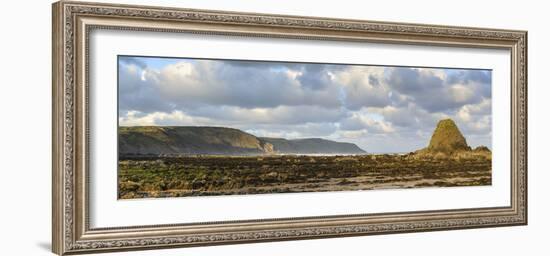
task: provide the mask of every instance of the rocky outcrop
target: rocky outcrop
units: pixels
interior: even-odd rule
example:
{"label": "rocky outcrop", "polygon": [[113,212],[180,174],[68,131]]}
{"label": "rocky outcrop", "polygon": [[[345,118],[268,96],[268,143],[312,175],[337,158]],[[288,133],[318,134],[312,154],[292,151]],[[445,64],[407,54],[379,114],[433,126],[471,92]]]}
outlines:
{"label": "rocky outcrop", "polygon": [[490,153],[491,151],[488,147],[484,146],[480,146],[476,147],[473,151],[479,153],[488,153],[486,152]]}
{"label": "rocky outcrop", "polygon": [[452,119],[445,119],[439,121],[433,133],[430,141],[428,147],[414,152],[412,155],[416,157],[435,157],[439,158],[454,157],[464,158],[475,157],[482,157],[491,158],[491,152],[489,148],[485,146],[479,146],[473,150],[467,143],[465,138],[460,131],[458,127]]}
{"label": "rocky outcrop", "polygon": [[471,150],[466,141],[466,140],[453,120],[449,119],[446,119],[439,121],[433,133],[427,150],[431,152],[440,152],[449,154],[458,151],[464,151]]}

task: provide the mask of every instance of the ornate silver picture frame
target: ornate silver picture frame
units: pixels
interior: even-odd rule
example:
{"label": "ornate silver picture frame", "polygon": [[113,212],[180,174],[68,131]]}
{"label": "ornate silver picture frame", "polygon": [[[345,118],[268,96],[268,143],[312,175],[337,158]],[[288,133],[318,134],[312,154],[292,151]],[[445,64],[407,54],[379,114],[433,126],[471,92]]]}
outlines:
{"label": "ornate silver picture frame", "polygon": [[[369,21],[229,12],[61,1],[53,4],[53,91],[53,148],[53,168],[52,194],[53,198],[52,241],[53,251],[60,255],[68,254],[175,247],[196,246],[367,235],[521,225],[527,225],[527,31],[522,31]],[[156,32],[160,38],[165,33],[186,33],[200,35],[219,35],[271,39],[297,39],[305,42],[314,41],[369,43],[440,47],[453,47],[506,50],[510,52],[509,80],[510,102],[510,142],[509,163],[503,163],[510,168],[509,206],[495,205],[491,207],[369,213],[341,215],[323,215],[282,218],[277,217],[248,220],[238,220],[111,227],[92,227],[90,183],[90,132],[90,97],[102,97],[90,92],[90,33],[99,30]]]}

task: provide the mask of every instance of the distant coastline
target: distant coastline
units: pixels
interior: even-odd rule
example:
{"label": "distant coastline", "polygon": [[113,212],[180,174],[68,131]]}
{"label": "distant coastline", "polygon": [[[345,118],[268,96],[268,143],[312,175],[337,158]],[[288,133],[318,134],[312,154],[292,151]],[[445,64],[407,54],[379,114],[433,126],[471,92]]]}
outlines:
{"label": "distant coastline", "polygon": [[353,143],[335,141],[318,138],[294,139],[259,137],[234,128],[198,126],[120,126],[119,131],[119,154],[125,156],[134,155],[161,155],[168,156],[206,154],[211,155],[328,155],[352,155],[368,153]]}

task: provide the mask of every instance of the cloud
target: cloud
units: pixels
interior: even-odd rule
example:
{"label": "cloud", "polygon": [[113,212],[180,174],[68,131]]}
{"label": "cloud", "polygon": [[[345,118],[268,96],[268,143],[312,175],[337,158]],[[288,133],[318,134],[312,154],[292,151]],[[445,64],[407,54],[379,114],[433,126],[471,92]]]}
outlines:
{"label": "cloud", "polygon": [[374,147],[378,151],[397,150],[404,151],[418,149],[419,145],[427,144],[437,122],[444,118],[454,118],[471,145],[491,142],[491,72],[487,70],[472,70],[346,65],[271,62],[186,59],[161,59],[142,57],[119,57],[119,125],[164,125],[223,126],[237,128],[259,136],[295,138],[319,137],[355,143],[368,150]]}
{"label": "cloud", "polygon": [[190,116],[181,111],[174,111],[169,113],[163,112],[159,112],[145,113],[137,111],[129,111],[120,116],[119,117],[119,125],[124,126],[155,126],[159,125],[164,126],[186,126],[209,125],[214,125],[215,123],[212,119],[204,118]]}
{"label": "cloud", "polygon": [[339,130],[335,123],[304,123],[302,124],[280,125],[247,125],[235,126],[238,128],[255,135],[261,137],[272,137],[292,139],[301,138],[326,137],[330,136]]}
{"label": "cloud", "polygon": [[376,106],[385,106],[392,103],[392,97],[390,89],[386,84],[381,82],[384,78],[384,68],[380,67],[352,66],[334,73],[334,80],[341,88],[340,96],[346,108],[353,110],[359,109],[363,107]]}
{"label": "cloud", "polygon": [[344,119],[340,122],[340,129],[347,131],[356,131],[363,130],[370,133],[390,133],[395,131],[395,130],[392,124],[383,120],[376,120],[367,113],[353,112],[348,118]]}
{"label": "cloud", "polygon": [[484,116],[491,114],[491,100],[489,99],[485,99],[480,102],[481,103],[475,104],[468,104],[461,107],[457,113],[457,115],[458,119],[464,122],[468,122],[475,118],[475,117]]}
{"label": "cloud", "polygon": [[299,81],[301,86],[315,91],[325,89],[332,84],[332,78],[329,72],[331,66],[323,65],[303,65],[300,71],[302,71],[296,76],[296,80]]}
{"label": "cloud", "polygon": [[488,70],[453,70],[448,77],[448,83],[452,84],[459,83],[464,83],[477,82],[483,84],[490,84],[492,80],[491,72]]}
{"label": "cloud", "polygon": [[346,111],[340,108],[325,108],[316,106],[304,105],[298,106],[280,106],[272,108],[246,108],[230,106],[208,106],[190,110],[187,112],[195,116],[205,117],[235,124],[247,123],[264,124],[293,124],[308,123],[331,122],[337,122],[348,114]]}
{"label": "cloud", "polygon": [[[410,102],[414,102],[418,106],[430,112],[454,111],[465,104],[475,104],[480,102],[486,97],[490,97],[490,84],[478,82],[484,80],[475,76],[476,80],[466,79],[468,77],[464,75],[451,75],[452,79],[448,79],[449,75],[441,70],[410,68],[391,68],[388,73],[387,82],[390,87],[398,93],[404,95]],[[479,71],[470,71],[476,73]]]}
{"label": "cloud", "polygon": [[119,105],[119,113],[131,110],[145,112],[164,111],[168,111],[172,110],[170,103],[166,101],[158,89],[154,81],[150,80],[143,80],[142,76],[147,76],[147,73],[151,71],[132,64],[134,63],[128,64],[122,61],[119,65],[119,81],[118,85]]}
{"label": "cloud", "polygon": [[462,106],[459,111],[455,115],[455,120],[462,126],[467,134],[491,134],[492,121],[491,108],[491,99],[485,99],[477,104],[470,104]]}
{"label": "cloud", "polygon": [[[312,75],[299,70],[275,68],[277,65],[260,65],[259,67],[250,65],[227,65],[222,62],[218,62],[202,60],[197,60],[190,62],[182,62],[170,65],[157,72],[147,72],[146,79],[153,82],[163,97],[178,106],[189,107],[204,105],[224,105],[250,108],[267,107],[275,107],[283,105],[312,105],[328,107],[339,107],[340,101],[332,95],[338,92],[338,88],[334,86],[315,84],[316,82],[325,83],[327,78],[314,79]],[[303,81],[311,83],[304,86]],[[321,86],[324,90],[317,90]]]}
{"label": "cloud", "polygon": [[410,102],[405,106],[401,106],[397,107],[392,105],[379,108],[368,108],[367,111],[373,113],[377,113],[382,116],[383,116],[385,121],[389,122],[401,130],[406,129],[416,129],[416,130],[435,127],[438,121],[442,119],[449,118],[449,115],[443,112],[429,112],[421,107],[420,107],[414,103]]}
{"label": "cloud", "polygon": [[144,70],[145,69],[147,68],[147,64],[142,59],[128,56],[120,56],[119,59],[120,63],[122,63],[128,65],[134,65]]}

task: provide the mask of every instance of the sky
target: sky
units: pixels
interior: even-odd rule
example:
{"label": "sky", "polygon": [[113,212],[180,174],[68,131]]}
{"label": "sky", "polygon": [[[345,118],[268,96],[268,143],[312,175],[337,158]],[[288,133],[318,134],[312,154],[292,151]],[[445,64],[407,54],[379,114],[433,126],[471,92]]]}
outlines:
{"label": "sky", "polygon": [[369,153],[410,152],[427,146],[437,123],[440,119],[450,118],[455,121],[471,147],[482,145],[491,147],[491,70],[483,70],[406,67],[253,61],[119,56],[118,62],[119,74],[118,88],[119,92],[119,126],[216,126],[236,128],[260,137],[303,138],[319,138],[354,143]]}

